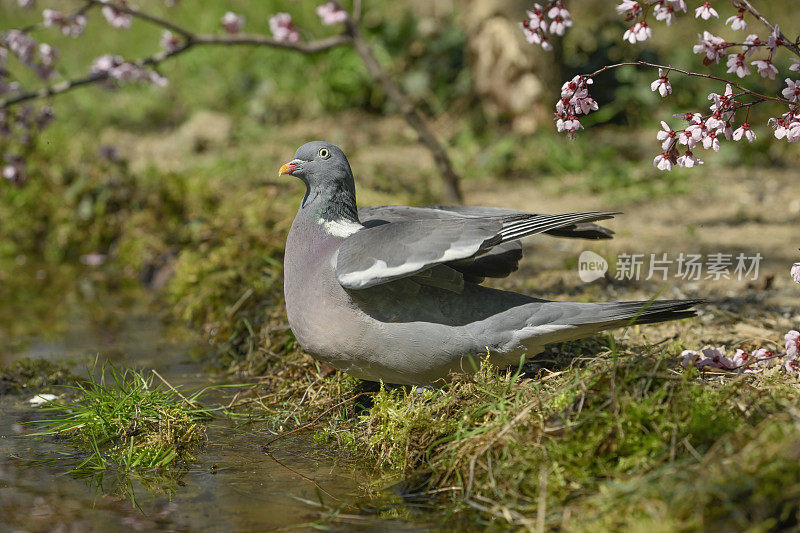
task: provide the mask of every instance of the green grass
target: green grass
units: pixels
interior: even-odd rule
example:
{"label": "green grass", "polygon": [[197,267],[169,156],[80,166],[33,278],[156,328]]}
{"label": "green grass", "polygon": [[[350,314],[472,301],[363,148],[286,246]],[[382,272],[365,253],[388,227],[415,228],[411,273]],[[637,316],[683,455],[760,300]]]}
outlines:
{"label": "green grass", "polygon": [[196,404],[196,395],[188,398],[180,397],[176,392],[153,384],[153,376],[145,377],[135,370],[119,370],[109,363],[94,370],[87,381],[78,381],[73,388],[74,396],[50,402],[40,409],[51,417],[32,422],[40,429],[33,436],[55,436],[66,438],[88,452],[88,456],[72,470],[103,470],[113,466],[124,471],[139,469],[161,469],[191,461],[205,438],[205,428],[201,421],[209,417],[209,412]]}
{"label": "green grass", "polygon": [[797,392],[795,382],[777,370],[767,376],[705,379],[692,369],[684,373],[668,353],[652,349],[643,353],[617,352],[612,348],[582,364],[576,363],[525,380],[512,372],[501,374],[486,365],[474,377],[457,377],[443,389],[419,394],[400,389],[382,389],[375,397],[372,409],[362,415],[354,432],[356,449],[368,455],[386,474],[407,480],[422,480],[425,488],[452,494],[448,503],[478,509],[484,518],[531,527],[541,520],[549,526],[575,530],[642,528],[666,523],[666,530],[705,528],[746,528],[793,523],[800,517],[793,495],[798,491],[800,430],[792,415]]}

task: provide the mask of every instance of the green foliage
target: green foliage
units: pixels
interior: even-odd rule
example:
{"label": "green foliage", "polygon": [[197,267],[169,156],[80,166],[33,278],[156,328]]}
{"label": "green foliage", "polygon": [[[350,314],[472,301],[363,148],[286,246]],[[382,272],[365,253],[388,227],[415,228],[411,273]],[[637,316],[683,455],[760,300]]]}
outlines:
{"label": "green foliage", "polygon": [[179,463],[193,460],[193,453],[205,439],[205,428],[199,421],[208,416],[208,412],[196,405],[194,398],[182,399],[173,391],[153,385],[153,377],[145,378],[141,373],[131,370],[119,370],[108,364],[91,373],[88,381],[76,381],[74,398],[54,400],[41,409],[54,416],[33,423],[43,429],[33,435],[52,435],[67,438],[90,452],[88,457],[73,469],[77,471],[105,469],[112,465],[125,470],[140,468],[165,468]]}

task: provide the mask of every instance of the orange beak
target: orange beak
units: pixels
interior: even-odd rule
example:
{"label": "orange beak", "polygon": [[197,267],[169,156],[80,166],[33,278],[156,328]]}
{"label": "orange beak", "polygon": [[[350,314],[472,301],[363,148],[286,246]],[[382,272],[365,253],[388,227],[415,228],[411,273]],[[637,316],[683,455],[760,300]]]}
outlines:
{"label": "orange beak", "polygon": [[290,174],[297,170],[301,166],[303,162],[301,160],[295,159],[281,166],[279,170],[279,175]]}

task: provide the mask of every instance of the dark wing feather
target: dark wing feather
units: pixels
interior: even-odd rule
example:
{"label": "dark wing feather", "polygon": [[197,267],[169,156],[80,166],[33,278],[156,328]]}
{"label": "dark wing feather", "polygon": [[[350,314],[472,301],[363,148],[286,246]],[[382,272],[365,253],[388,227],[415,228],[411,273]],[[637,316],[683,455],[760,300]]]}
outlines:
{"label": "dark wing feather", "polygon": [[587,212],[556,215],[515,214],[501,217],[467,217],[437,218],[387,222],[360,230],[343,241],[338,252],[336,268],[336,278],[342,286],[349,289],[361,289],[417,274],[437,265],[457,262],[484,254],[497,245],[512,242],[523,237],[574,224],[611,218],[615,213],[605,212]]}
{"label": "dark wing feather", "polygon": [[[387,223],[407,220],[430,219],[442,219],[458,217],[504,217],[516,215],[534,215],[523,211],[492,207],[470,206],[373,206],[360,208],[358,212],[361,222],[368,227]],[[562,227],[546,231],[547,234],[560,237],[590,239],[613,239],[614,231],[594,223],[581,223],[576,225]]]}

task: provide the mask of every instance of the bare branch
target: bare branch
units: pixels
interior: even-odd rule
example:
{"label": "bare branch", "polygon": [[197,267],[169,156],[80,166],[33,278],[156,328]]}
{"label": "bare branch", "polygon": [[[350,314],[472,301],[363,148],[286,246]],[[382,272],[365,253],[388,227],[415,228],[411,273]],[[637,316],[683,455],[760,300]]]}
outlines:
{"label": "bare branch", "polygon": [[352,44],[352,40],[349,35],[343,34],[324,39],[304,42],[298,42],[278,41],[272,38],[262,35],[230,34],[212,34],[202,35],[193,36],[191,42],[197,45],[242,45],[265,46],[290,50],[308,54],[312,54],[322,52],[343,45]]}
{"label": "bare branch", "polygon": [[397,107],[409,125],[417,132],[420,142],[426,146],[433,155],[435,163],[445,182],[446,193],[450,202],[463,203],[463,196],[460,186],[460,177],[455,171],[447,153],[412,102],[386,73],[377,60],[355,24],[349,20],[345,24],[352,39],[353,45],[373,79],[381,85],[389,98]]}

